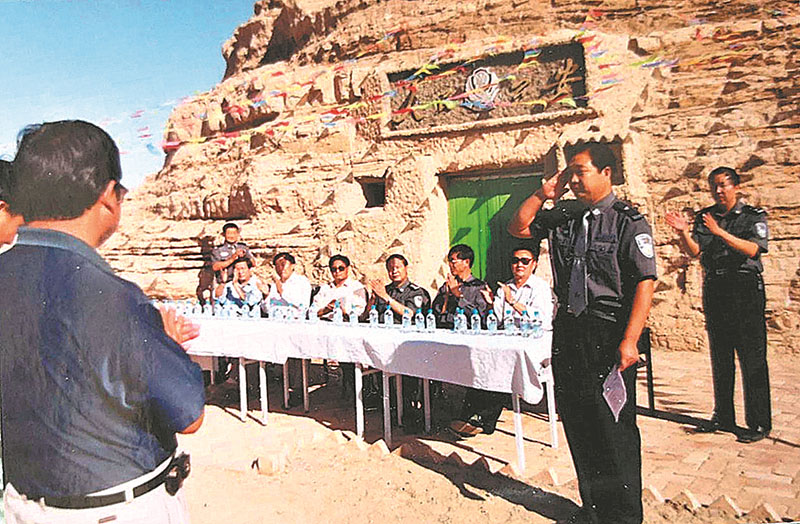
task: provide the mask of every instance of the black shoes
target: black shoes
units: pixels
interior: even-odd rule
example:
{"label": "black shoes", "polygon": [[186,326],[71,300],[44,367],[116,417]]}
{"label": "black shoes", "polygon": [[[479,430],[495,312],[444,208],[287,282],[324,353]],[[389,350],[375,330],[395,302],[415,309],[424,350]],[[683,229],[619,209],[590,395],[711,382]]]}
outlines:
{"label": "black shoes", "polygon": [[752,443],[760,441],[767,437],[770,433],[769,429],[759,426],[754,429],[747,429],[741,432],[738,436],[737,441],[743,443]]}
{"label": "black shoes", "polygon": [[701,425],[696,427],[694,430],[695,433],[714,433],[719,431],[730,432],[735,432],[735,424],[731,423],[721,423],[716,417],[712,417],[712,419],[705,423]]}

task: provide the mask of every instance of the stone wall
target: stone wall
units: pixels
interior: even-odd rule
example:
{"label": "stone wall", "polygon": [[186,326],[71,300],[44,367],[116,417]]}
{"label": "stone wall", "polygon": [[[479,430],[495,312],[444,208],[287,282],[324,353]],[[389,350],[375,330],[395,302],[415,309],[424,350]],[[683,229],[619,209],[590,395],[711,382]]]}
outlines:
{"label": "stone wall", "polygon": [[[623,174],[616,191],[636,204],[654,225],[660,274],[651,322],[656,348],[702,350],[706,345],[700,297],[701,275],[698,263],[681,255],[663,216],[672,209],[698,209],[711,203],[704,176],[716,165],[732,165],[744,175],[743,192],[748,202],[768,209],[771,224],[770,253],[765,259],[771,349],[795,352],[791,339],[800,333],[800,183],[795,172],[798,161],[797,7],[791,3],[606,1],[602,3],[509,1],[429,2],[390,0],[386,2],[257,2],[256,15],[225,44],[226,78],[210,92],[176,109],[164,134],[169,152],[164,168],[132,193],[120,231],[104,250],[113,266],[157,296],[191,296],[208,273],[204,259],[226,220],[237,220],[259,261],[258,274],[270,276],[269,257],[279,249],[296,252],[303,271],[318,283],[326,278],[327,257],[340,251],[352,257],[357,275],[384,276],[382,263],[390,252],[404,252],[412,262],[411,278],[431,288],[441,283],[447,269],[443,262],[448,246],[447,186],[450,176],[538,165],[550,174],[564,164],[564,148],[579,141],[602,140],[618,144]],[[371,117],[394,109],[382,94],[392,89],[387,74],[418,69],[435,53],[446,52],[449,62],[467,60],[496,45],[536,42],[537,48],[573,42],[583,35],[586,91],[592,95],[584,106],[457,123],[390,131],[389,117]],[[386,200],[384,207],[367,208],[362,181],[385,180]],[[333,126],[321,123],[320,114],[347,106],[347,118],[337,117]],[[621,65],[591,59],[594,45]],[[603,91],[612,66],[621,84]],[[643,67],[642,61],[676,60],[662,67]],[[302,35],[288,40],[285,35],[302,27]]]}

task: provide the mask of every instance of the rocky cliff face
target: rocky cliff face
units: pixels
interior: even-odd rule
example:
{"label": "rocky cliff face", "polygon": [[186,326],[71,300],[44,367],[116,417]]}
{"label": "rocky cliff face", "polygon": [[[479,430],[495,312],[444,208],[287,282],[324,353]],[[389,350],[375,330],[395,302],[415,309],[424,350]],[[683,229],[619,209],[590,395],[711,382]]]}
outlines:
{"label": "rocky cliff face", "polygon": [[[682,255],[663,217],[670,210],[696,210],[711,203],[705,178],[710,169],[723,164],[737,168],[746,179],[741,188],[747,201],[770,212],[770,253],[765,258],[770,348],[796,352],[793,341],[800,333],[800,185],[798,178],[798,8],[793,2],[716,2],[609,0],[602,3],[510,0],[453,1],[257,1],[252,19],[238,28],[222,50],[228,66],[220,85],[175,110],[165,133],[166,165],[133,193],[120,232],[105,250],[115,268],[156,295],[192,296],[208,276],[206,257],[226,220],[236,220],[261,263],[256,271],[269,276],[268,258],[278,250],[292,250],[312,280],[324,280],[327,258],[338,251],[349,254],[359,275],[382,276],[382,262],[390,252],[403,252],[413,261],[412,278],[430,288],[442,281],[448,241],[447,191],[452,177],[513,170],[534,164],[549,173],[564,163],[564,148],[577,141],[599,139],[614,142],[621,154],[623,176],[617,189],[646,213],[655,230],[660,273],[652,322],[656,348],[704,349],[700,265]],[[421,70],[425,65],[468,64],[475,58],[519,56],[524,63],[539,51],[578,44],[583,50],[573,69],[541,69],[536,97],[515,99],[530,109],[452,117],[451,106],[431,98],[401,105],[409,88],[396,80],[410,73],[433,77],[438,70]],[[367,185],[385,187],[385,205],[369,208]],[[520,66],[508,90],[520,88],[524,69]],[[401,118],[414,118],[415,125],[396,124]]]}

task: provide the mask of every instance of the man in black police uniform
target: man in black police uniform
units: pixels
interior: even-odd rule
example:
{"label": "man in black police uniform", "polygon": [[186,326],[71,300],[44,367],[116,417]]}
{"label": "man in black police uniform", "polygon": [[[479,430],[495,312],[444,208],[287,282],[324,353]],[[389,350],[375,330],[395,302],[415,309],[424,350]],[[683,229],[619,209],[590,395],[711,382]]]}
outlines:
{"label": "man in black police uniform", "polygon": [[689,233],[688,221],[680,213],[667,214],[667,222],[678,232],[682,248],[693,257],[699,256],[705,273],[703,290],[704,308],[711,355],[715,403],[714,415],[708,424],[697,429],[703,432],[721,430],[736,431],[733,396],[734,388],[734,349],[738,354],[742,370],[747,430],[739,433],[738,440],[747,443],[759,441],[766,437],[771,429],[771,415],[769,377],[766,353],[765,294],[762,274],[761,254],[767,252],[768,231],[765,211],[745,204],[737,197],[740,179],[734,168],[720,167],[710,172],[708,179],[715,205],[701,210],[695,215],[693,231]]}
{"label": "man in black police uniform", "polygon": [[233,265],[236,260],[244,258],[248,259],[253,263],[255,263],[254,257],[245,243],[240,241],[240,228],[234,223],[230,222],[223,225],[223,231],[224,243],[212,250],[211,254],[212,268],[216,276],[217,282],[223,284],[229,282],[233,278],[234,270]]}
{"label": "man in black police uniform", "polygon": [[[388,304],[394,312],[395,323],[400,323],[404,310],[409,309],[413,316],[418,309],[426,316],[431,303],[430,295],[425,289],[411,282],[408,277],[408,261],[402,254],[393,254],[386,259],[386,269],[391,282],[387,286],[377,279],[369,282],[372,294],[365,310],[367,316],[373,304],[381,316]],[[422,426],[422,416],[419,395],[421,391],[418,378],[403,376],[403,425],[407,433],[419,430]]]}
{"label": "man in black police uniform", "polygon": [[485,282],[473,276],[471,270],[475,257],[473,249],[464,244],[457,244],[450,249],[447,256],[448,263],[450,270],[446,281],[439,289],[432,306],[437,322],[437,328],[452,329],[456,309],[461,308],[468,319],[475,308],[479,311],[485,327],[485,320],[484,316],[490,307],[482,292],[488,286]]}
{"label": "man in black police uniform", "polygon": [[[616,167],[616,157],[607,145],[594,143],[579,147],[569,160],[567,169],[547,181],[521,205],[509,225],[510,234],[523,238],[549,236],[556,292],[560,304],[553,327],[553,366],[557,401],[578,478],[583,508],[566,522],[578,523],[625,524],[642,522],[640,437],[636,421],[635,382],[638,357],[637,343],[649,313],[656,274],[654,247],[650,228],[643,216],[627,204],[617,199],[612,190],[612,175]],[[620,370],[628,398],[616,420],[603,395],[604,382],[615,369]],[[568,182],[579,202],[557,202]],[[542,205],[548,199],[556,202],[554,210],[542,211]]]}

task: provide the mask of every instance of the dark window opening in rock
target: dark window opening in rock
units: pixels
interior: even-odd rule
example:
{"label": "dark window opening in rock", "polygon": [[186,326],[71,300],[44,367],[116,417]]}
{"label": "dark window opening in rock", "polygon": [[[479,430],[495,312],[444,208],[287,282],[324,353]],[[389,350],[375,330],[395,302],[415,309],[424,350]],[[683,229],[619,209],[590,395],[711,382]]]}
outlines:
{"label": "dark window opening in rock", "polygon": [[385,206],[385,195],[386,187],[385,180],[381,178],[362,178],[358,180],[362,188],[363,193],[366,200],[366,208],[379,208]]}

